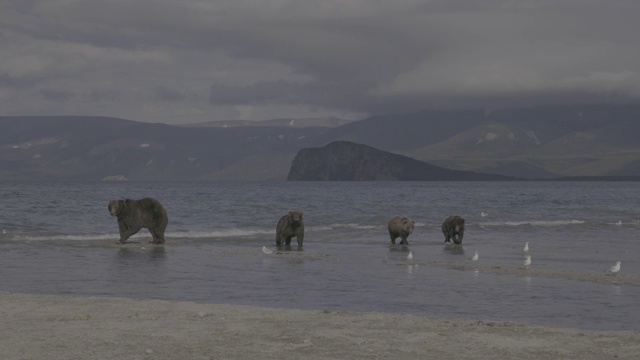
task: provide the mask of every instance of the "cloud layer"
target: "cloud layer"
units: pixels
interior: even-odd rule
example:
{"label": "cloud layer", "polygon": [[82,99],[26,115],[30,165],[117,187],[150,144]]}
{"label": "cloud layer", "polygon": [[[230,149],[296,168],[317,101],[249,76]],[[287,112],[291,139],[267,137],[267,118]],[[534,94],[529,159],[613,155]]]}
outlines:
{"label": "cloud layer", "polygon": [[635,102],[640,101],[640,24],[635,17],[640,11],[640,2],[629,0],[610,2],[594,0],[396,0],[335,0],[321,1],[299,0],[7,0],[0,2],[0,115],[32,115],[75,114],[113,116],[143,121],[178,123],[214,120],[333,116],[354,118],[384,113],[403,113],[428,108],[492,108],[552,103]]}

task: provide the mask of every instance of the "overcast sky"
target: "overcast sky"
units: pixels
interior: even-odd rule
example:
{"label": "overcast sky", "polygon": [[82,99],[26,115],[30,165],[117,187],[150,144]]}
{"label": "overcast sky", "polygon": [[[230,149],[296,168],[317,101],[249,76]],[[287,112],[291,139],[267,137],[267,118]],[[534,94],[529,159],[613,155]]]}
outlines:
{"label": "overcast sky", "polygon": [[113,116],[132,120],[173,123],[239,119],[259,120],[282,117],[315,117],[332,116],[354,119],[382,113],[406,113],[428,108],[493,108],[553,103],[640,102],[640,0],[207,0],[0,0],[0,115],[56,115],[67,114]]}

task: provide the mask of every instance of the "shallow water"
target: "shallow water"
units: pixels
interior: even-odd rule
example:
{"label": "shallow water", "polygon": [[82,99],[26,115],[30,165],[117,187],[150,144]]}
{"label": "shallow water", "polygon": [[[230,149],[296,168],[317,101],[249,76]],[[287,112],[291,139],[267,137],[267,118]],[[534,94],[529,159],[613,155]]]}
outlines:
{"label": "shallow water", "polygon": [[[633,182],[572,183],[558,182],[407,183],[395,182],[357,183],[268,183],[132,183],[24,184],[0,183],[3,205],[0,211],[1,291],[56,294],[117,296],[314,309],[402,312],[441,317],[463,317],[492,320],[508,320],[591,329],[640,329],[636,301],[640,296],[640,273],[638,236],[640,212],[633,207],[640,185]],[[150,235],[144,230],[125,246],[116,245],[118,227],[106,208],[109,198],[154,196],[165,204],[170,216],[166,247],[147,245]],[[304,250],[276,251],[269,256],[262,253],[263,244],[275,250],[275,222],[289,209],[305,210],[306,233]],[[409,239],[410,246],[390,245],[385,223],[394,215],[405,215],[415,219],[417,227]],[[450,214],[465,216],[467,226],[462,246],[444,245],[439,223]],[[530,269],[521,269],[524,243],[528,240],[533,261]],[[622,272],[616,276],[605,276],[602,270],[622,260]],[[478,250],[480,258],[476,263],[468,259]],[[412,263],[406,260],[409,249],[414,254]]]}

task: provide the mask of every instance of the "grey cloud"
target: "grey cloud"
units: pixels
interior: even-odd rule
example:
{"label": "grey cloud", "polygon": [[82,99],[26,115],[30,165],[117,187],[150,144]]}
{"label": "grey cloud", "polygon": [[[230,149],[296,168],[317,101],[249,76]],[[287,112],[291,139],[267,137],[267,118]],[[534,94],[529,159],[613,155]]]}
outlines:
{"label": "grey cloud", "polygon": [[41,96],[46,100],[51,101],[62,101],[71,100],[74,98],[75,94],[72,92],[64,90],[50,89],[44,89],[40,91]]}
{"label": "grey cloud", "polygon": [[167,87],[161,86],[156,88],[153,97],[154,100],[172,102],[197,102],[201,100],[203,96],[197,91],[191,90],[175,89]]}
{"label": "grey cloud", "polygon": [[115,89],[93,89],[83,94],[84,100],[90,102],[97,102],[101,103],[108,102],[113,102],[118,101],[122,99],[122,94],[119,90]]}
{"label": "grey cloud", "polygon": [[57,102],[56,111],[80,109],[102,115],[119,108],[119,115],[138,120],[155,120],[161,112],[169,123],[196,119],[209,120],[235,113],[261,118],[260,112],[286,117],[316,110],[324,115],[373,114],[411,111],[429,107],[509,107],[544,103],[607,102],[637,102],[640,97],[640,48],[638,42],[640,2],[628,0],[614,2],[559,0],[404,0],[394,1],[350,0],[327,2],[304,0],[220,0],[211,2],[160,0],[112,1],[8,0],[0,4],[0,36],[4,46],[0,50],[0,87],[10,92],[0,103],[5,112],[46,111],[50,103],[38,108],[40,100]]}
{"label": "grey cloud", "polygon": [[209,99],[211,104],[220,105],[240,105],[244,104],[261,105],[269,103],[295,105],[308,105],[318,107],[333,107],[345,110],[351,109],[358,111],[364,111],[368,97],[362,94],[373,85],[366,82],[313,82],[302,84],[279,80],[277,81],[262,82],[246,86],[215,85],[211,87]]}
{"label": "grey cloud", "polygon": [[4,87],[9,88],[17,87],[18,85],[14,79],[10,76],[8,74],[4,73],[5,74],[0,74],[0,87]]}
{"label": "grey cloud", "polygon": [[155,91],[153,98],[159,101],[182,101],[186,98],[185,94],[179,91],[172,89],[164,87],[158,87]]}

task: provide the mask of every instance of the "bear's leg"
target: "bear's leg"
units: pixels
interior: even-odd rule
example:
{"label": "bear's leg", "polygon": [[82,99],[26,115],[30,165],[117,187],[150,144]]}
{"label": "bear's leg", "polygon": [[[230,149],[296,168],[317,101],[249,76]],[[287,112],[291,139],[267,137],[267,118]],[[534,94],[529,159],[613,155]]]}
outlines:
{"label": "bear's leg", "polygon": [[286,246],[290,246],[291,242],[292,236],[287,236],[285,240],[285,242]]}
{"label": "bear's leg", "polygon": [[141,228],[128,228],[124,231],[121,231],[120,234],[120,243],[123,244],[126,242],[129,237],[137,233],[140,229]]}
{"label": "bear's leg", "polygon": [[160,219],[156,224],[156,225],[152,227],[153,230],[152,235],[154,238],[154,243],[157,244],[164,244],[165,242],[165,231],[168,224],[168,221],[165,217],[164,219]]}
{"label": "bear's leg", "polygon": [[165,240],[164,237],[164,233],[162,230],[154,228],[149,228],[149,230],[153,238],[153,242],[152,240],[151,243],[160,245],[164,244]]}
{"label": "bear's leg", "polygon": [[401,235],[401,240],[400,244],[403,245],[408,245],[407,236]]}
{"label": "bear's leg", "polygon": [[118,222],[119,229],[119,233],[120,237],[118,241],[118,243],[123,244],[126,240],[126,238],[124,238],[127,228],[126,224],[123,223],[125,222]]}
{"label": "bear's leg", "polygon": [[296,236],[298,247],[302,247],[303,246],[303,242],[304,236],[303,234],[299,234]]}

